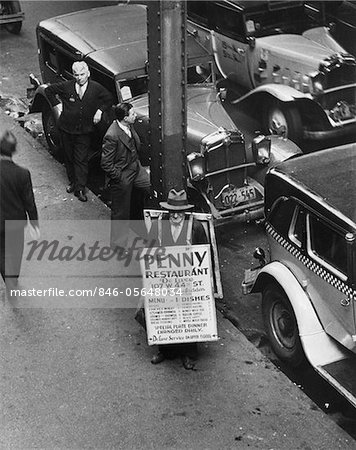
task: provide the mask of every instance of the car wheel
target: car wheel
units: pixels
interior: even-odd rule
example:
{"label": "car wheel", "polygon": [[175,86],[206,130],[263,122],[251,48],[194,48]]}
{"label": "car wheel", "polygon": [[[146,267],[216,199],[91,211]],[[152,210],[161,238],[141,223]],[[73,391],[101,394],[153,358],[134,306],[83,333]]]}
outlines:
{"label": "car wheel", "polygon": [[47,103],[42,112],[42,120],[43,128],[48,146],[49,151],[56,159],[63,160],[63,155],[60,142],[60,135],[56,124],[56,120],[51,107]]}
{"label": "car wheel", "polygon": [[[5,1],[7,2],[2,2],[4,15],[9,14],[15,14],[21,12],[20,2],[18,1]],[[20,22],[16,22],[5,24],[5,26],[6,30],[14,34],[19,34],[21,30],[22,26],[22,21],[18,21]]]}
{"label": "car wheel", "polygon": [[269,102],[264,111],[263,126],[266,134],[275,134],[289,139],[298,144],[301,142],[303,134],[303,129],[300,114],[295,105],[287,104],[285,105],[279,102]]}
{"label": "car wheel", "polygon": [[263,318],[267,333],[273,350],[280,359],[295,367],[302,365],[306,361],[299,336],[299,331],[296,318],[293,309],[287,296],[283,290],[277,284],[270,284],[263,290],[262,297],[262,308]]}

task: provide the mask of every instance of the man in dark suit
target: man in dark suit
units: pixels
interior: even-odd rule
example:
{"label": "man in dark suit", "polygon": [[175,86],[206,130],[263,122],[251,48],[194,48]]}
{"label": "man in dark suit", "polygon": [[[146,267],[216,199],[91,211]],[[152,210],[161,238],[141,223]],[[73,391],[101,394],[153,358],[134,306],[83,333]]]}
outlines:
{"label": "man in dark suit", "polygon": [[90,79],[90,72],[86,63],[82,61],[76,61],[72,67],[74,80],[52,84],[44,90],[50,102],[58,108],[60,115],[58,126],[61,132],[62,143],[64,151],[64,158],[69,184],[66,190],[69,193],[74,192],[78,199],[84,202],[88,200],[85,194],[85,189],[88,173],[88,158],[92,135],[95,130],[95,125],[99,124],[103,113],[112,105],[113,101],[111,94],[102,86],[98,83]]}
{"label": "man in dark suit", "polygon": [[26,169],[19,166],[13,162],[12,156],[16,150],[17,141],[14,135],[10,131],[6,131],[0,139],[0,254],[0,267],[1,275],[6,284],[8,290],[16,287],[20,271],[24,244],[24,227],[26,226],[28,217],[36,235],[39,238],[38,215],[33,192],[30,172]]}
{"label": "man in dark suit", "polygon": [[149,174],[142,166],[139,160],[138,154],[140,147],[140,140],[133,126],[136,119],[136,114],[133,107],[130,103],[120,103],[114,107],[115,116],[116,118],[107,131],[103,139],[101,163],[102,169],[106,172],[109,182],[112,203],[111,208],[111,234],[110,241],[112,247],[126,247],[127,243],[128,221],[130,218],[130,210],[131,196],[133,187],[137,188],[144,192],[144,195],[149,195],[150,191],[150,181]]}

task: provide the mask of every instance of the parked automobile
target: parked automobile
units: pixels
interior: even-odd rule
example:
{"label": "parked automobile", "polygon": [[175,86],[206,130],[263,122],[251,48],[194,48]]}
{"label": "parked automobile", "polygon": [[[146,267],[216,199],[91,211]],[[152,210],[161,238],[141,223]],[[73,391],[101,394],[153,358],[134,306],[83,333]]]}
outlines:
{"label": "parked automobile", "polygon": [[306,358],[318,372],[332,384],[356,406],[356,235],[356,143],[301,156],[276,166],[267,173],[265,183],[265,225],[269,248],[268,264],[265,250],[260,248],[255,251],[255,257],[260,260],[260,266],[246,271],[243,287],[244,293],[262,292],[262,309],[266,330],[273,349],[279,358],[295,366],[301,365]]}
{"label": "parked automobile", "polygon": [[[254,131],[259,129],[252,119],[234,110],[230,103],[223,101],[225,92],[217,91],[214,84],[213,57],[189,34],[187,38],[188,77],[187,100],[188,122],[186,154],[189,171],[189,193],[204,212],[210,211],[219,223],[232,218],[239,220],[257,219],[263,215],[263,181],[266,170],[274,164],[301,153],[301,149],[292,142],[277,136],[262,136]],[[42,21],[37,28],[40,66],[43,82],[48,83],[70,78],[72,62],[81,58],[87,62],[93,79],[101,83],[113,93],[118,101],[126,99],[133,103],[138,114],[136,128],[144,144],[141,160],[148,165],[150,161],[150,151],[147,82],[146,8],[141,5],[122,4],[114,6],[97,8],[65,15]],[[33,96],[30,112],[42,112],[44,130],[50,149],[57,154],[61,152],[56,124],[58,117],[45,95],[44,85],[40,85]],[[93,148],[92,159],[98,165],[100,145]]]}
{"label": "parked automobile", "polygon": [[330,33],[342,46],[346,50],[355,56],[356,54],[356,1],[306,1],[306,6],[310,12],[315,12],[324,15],[324,20],[327,22]]}
{"label": "parked automobile", "polygon": [[[31,73],[30,78],[33,87],[29,94],[32,99],[29,112],[41,112],[44,132],[46,137],[50,152],[57,156],[61,153],[59,136],[56,125],[59,112],[52,108],[44,91],[47,84],[72,79],[72,65],[74,61],[85,60],[90,69],[91,78],[106,87],[113,95],[116,101],[127,100],[139,94],[147,92],[147,40],[146,7],[141,5],[122,5],[95,8],[62,15],[42,21],[38,25],[36,30],[37,36],[40,72],[43,84]],[[205,76],[200,74],[195,70],[197,63],[207,66],[208,72],[211,56],[189,35],[187,38],[189,73],[196,80],[205,80]],[[93,146],[93,155],[98,151],[97,147]],[[108,123],[113,118],[107,118]]]}
{"label": "parked automobile", "polygon": [[356,133],[356,60],[332,36],[319,15],[309,14],[302,1],[226,1],[188,1],[189,28],[203,45],[212,47],[218,69],[224,77],[242,87],[242,95],[235,100],[235,106],[239,108],[249,108],[261,120],[264,133],[272,133],[288,137],[298,143],[304,139],[319,140],[334,138],[347,139]]}

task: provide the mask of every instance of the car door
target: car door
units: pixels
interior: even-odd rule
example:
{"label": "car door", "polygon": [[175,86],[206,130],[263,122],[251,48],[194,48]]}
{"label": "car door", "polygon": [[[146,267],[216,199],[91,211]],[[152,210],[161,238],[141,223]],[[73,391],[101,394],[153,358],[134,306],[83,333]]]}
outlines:
{"label": "car door", "polygon": [[212,2],[210,10],[210,24],[212,31],[212,44],[216,62],[219,69],[225,77],[233,80],[242,86],[249,89],[253,88],[253,81],[250,76],[249,61],[252,51],[246,36],[246,30],[243,12],[228,4],[217,4]]}
{"label": "car door", "polygon": [[229,77],[243,86],[250,88],[251,82],[248,69],[248,55],[251,50],[246,38],[245,26],[242,11],[236,9],[233,5],[223,4],[218,4],[212,1],[188,1],[188,30],[192,32],[200,44],[204,46],[208,51],[213,51],[216,64],[218,69],[224,77]]}
{"label": "car door", "polygon": [[355,334],[355,308],[354,291],[352,287],[353,279],[351,257],[350,258],[351,247],[346,238],[346,232],[334,226],[328,221],[309,212],[306,217],[306,233],[307,265],[309,272],[307,291],[310,296],[318,314],[327,333],[346,346],[350,336]]}

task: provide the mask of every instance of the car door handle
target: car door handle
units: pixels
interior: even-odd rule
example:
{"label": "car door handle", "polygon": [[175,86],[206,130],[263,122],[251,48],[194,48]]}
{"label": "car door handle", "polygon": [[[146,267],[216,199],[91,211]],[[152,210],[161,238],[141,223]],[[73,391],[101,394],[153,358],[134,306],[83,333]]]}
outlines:
{"label": "car door handle", "polygon": [[349,298],[343,298],[340,302],[341,305],[345,307],[346,307],[350,306],[350,302]]}

